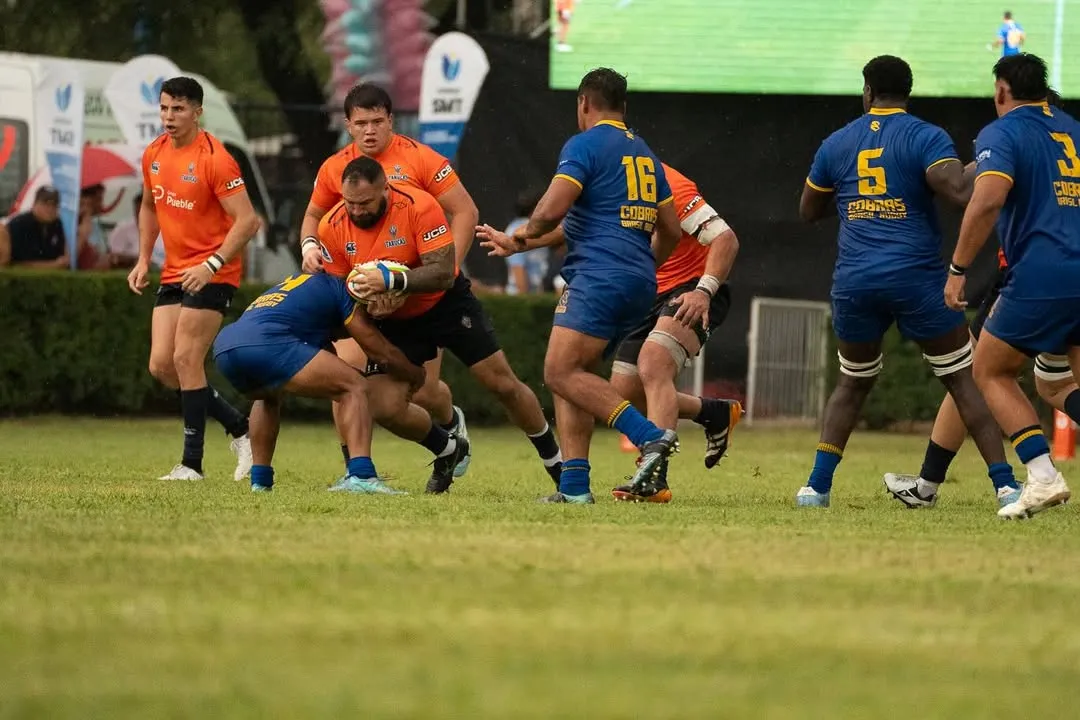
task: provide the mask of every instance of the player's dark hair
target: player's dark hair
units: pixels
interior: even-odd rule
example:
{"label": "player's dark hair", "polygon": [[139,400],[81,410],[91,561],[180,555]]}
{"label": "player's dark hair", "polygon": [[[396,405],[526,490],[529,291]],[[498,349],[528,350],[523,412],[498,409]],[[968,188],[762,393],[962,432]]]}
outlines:
{"label": "player's dark hair", "polygon": [[523,191],[518,195],[515,207],[517,216],[522,217],[528,217],[532,214],[547,188],[533,187]]}
{"label": "player's dark hair", "polygon": [[1013,16],[1012,15],[1011,11],[1006,10],[1004,13],[1004,20],[1011,20]]}
{"label": "player's dark hair", "polygon": [[349,118],[353,110],[358,109],[372,110],[383,109],[389,115],[393,115],[393,107],[390,95],[383,87],[370,83],[362,83],[351,88],[344,98],[344,108],[345,117]]}
{"label": "player's dark hair", "polygon": [[191,77],[179,76],[163,81],[160,92],[168,95],[176,99],[188,100],[193,105],[202,105],[204,98],[204,92],[200,83]]}
{"label": "player's dark hair", "polygon": [[870,88],[871,98],[898,101],[905,101],[910,97],[913,83],[912,72],[907,62],[897,56],[884,55],[873,58],[863,68],[864,83]]}
{"label": "player's dark hair", "polygon": [[1047,67],[1044,61],[1036,55],[1024,53],[1003,57],[994,65],[994,74],[996,79],[1006,83],[1009,87],[1012,96],[1015,100],[1032,102],[1041,101],[1047,98],[1049,91],[1047,75]]}
{"label": "player's dark hair", "polygon": [[1047,92],[1046,99],[1047,103],[1052,106],[1061,107],[1064,100],[1058,91],[1050,87]]}
{"label": "player's dark hair", "polygon": [[588,72],[582,79],[578,89],[578,96],[586,96],[597,109],[615,112],[625,112],[627,99],[627,81],[625,76],[610,68],[597,68]]}
{"label": "player's dark hair", "polygon": [[369,183],[373,184],[385,179],[385,174],[380,164],[372,158],[365,156],[361,156],[349,162],[344,169],[342,175],[342,184],[364,180]]}

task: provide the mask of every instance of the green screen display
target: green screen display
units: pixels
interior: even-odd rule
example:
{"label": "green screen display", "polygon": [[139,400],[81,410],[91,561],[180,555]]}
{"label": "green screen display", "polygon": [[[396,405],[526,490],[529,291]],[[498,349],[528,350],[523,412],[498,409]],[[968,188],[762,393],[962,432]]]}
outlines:
{"label": "green screen display", "polygon": [[[631,90],[734,93],[856,95],[862,91],[861,67],[872,57],[883,54],[899,55],[912,66],[916,96],[989,97],[992,93],[991,68],[1003,51],[993,45],[1002,27],[1004,11],[1009,10],[1026,35],[1021,49],[1041,56],[1050,66],[1051,83],[1066,97],[1080,97],[1080,0],[696,0],[555,0],[553,5],[550,83],[555,89],[576,89],[582,75],[595,66],[611,66],[628,76]],[[560,10],[572,5],[567,23],[560,22]]]}

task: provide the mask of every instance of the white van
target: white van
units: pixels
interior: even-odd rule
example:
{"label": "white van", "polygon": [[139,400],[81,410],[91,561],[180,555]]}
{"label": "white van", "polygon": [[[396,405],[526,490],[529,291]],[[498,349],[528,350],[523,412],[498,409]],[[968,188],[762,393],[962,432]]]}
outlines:
{"label": "white van", "polygon": [[[80,70],[85,88],[85,142],[93,144],[126,142],[103,92],[113,73],[122,67],[122,63],[65,58],[55,58],[17,53],[0,52],[0,217],[8,213],[20,190],[35,172],[46,165],[43,146],[36,135],[35,94],[38,83],[44,75],[43,61],[58,61],[74,65]],[[274,213],[266,187],[247,138],[224,93],[205,77],[192,73],[184,73],[199,81],[204,90],[203,127],[221,141],[238,162],[255,209],[266,221],[266,225],[251,245],[264,249],[267,229],[274,221]],[[102,220],[105,225],[110,226],[132,215],[132,204],[126,200],[114,204],[107,196],[106,204],[111,210]],[[248,277],[257,277],[263,273],[256,272],[257,258],[249,256]],[[137,180],[130,189],[122,188],[129,199],[139,190]]]}

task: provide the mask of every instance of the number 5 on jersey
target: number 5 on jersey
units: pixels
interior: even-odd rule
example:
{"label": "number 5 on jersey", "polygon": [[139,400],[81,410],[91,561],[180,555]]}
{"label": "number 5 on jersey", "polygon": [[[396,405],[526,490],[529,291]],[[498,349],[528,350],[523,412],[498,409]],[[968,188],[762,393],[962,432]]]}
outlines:
{"label": "number 5 on jersey", "polygon": [[652,158],[646,157],[623,156],[622,163],[626,171],[627,189],[627,201],[634,201],[641,200],[648,203],[655,203],[657,195],[656,189],[655,166]]}
{"label": "number 5 on jersey", "polygon": [[857,157],[858,183],[858,190],[860,195],[868,196],[881,195],[887,193],[887,185],[884,167],[870,166],[870,161],[880,158],[883,153],[883,148],[861,150]]}

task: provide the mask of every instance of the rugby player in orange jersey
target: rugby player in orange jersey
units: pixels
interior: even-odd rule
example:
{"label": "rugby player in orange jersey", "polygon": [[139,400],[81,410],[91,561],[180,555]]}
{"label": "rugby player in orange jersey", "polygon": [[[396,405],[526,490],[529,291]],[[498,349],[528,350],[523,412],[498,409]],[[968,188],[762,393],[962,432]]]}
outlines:
{"label": "rugby player in orange jersey", "polygon": [[[458,266],[462,266],[473,241],[473,229],[478,219],[478,209],[447,159],[425,145],[393,131],[393,106],[389,94],[376,84],[364,83],[351,88],[344,101],[346,128],[353,142],[330,157],[320,167],[312,194],[301,225],[302,268],[306,272],[317,272],[323,261],[317,241],[320,221],[341,198],[341,177],[344,167],[353,159],[363,156],[372,157],[380,163],[389,181],[404,188],[411,187],[422,190],[433,196],[449,217]],[[440,378],[442,350],[426,365],[427,383],[414,397],[415,402],[428,410],[443,427],[467,435],[462,410],[454,406],[451,390]],[[356,343],[348,339],[334,345],[340,357],[358,369],[365,368],[366,358]],[[513,387],[509,365],[489,368],[500,372],[491,381],[509,389]],[[547,421],[524,428],[526,432],[541,433]],[[466,457],[457,471],[458,478],[466,471],[470,458]],[[468,287],[470,281],[462,275],[458,282]]]}
{"label": "rugby player in orange jersey", "polygon": [[[458,274],[453,242],[445,215],[433,197],[421,190],[397,188],[387,183],[383,168],[373,158],[361,157],[348,162],[342,174],[343,199],[322,219],[320,230],[321,243],[329,258],[323,269],[333,276],[347,276],[356,265],[379,260],[395,261],[411,268],[406,271],[392,271],[383,266],[352,276],[350,293],[367,300],[368,315],[383,302],[385,311],[374,321],[377,328],[410,362],[418,366],[434,357],[439,347],[447,347],[469,367],[498,349],[489,333],[478,340],[470,333],[461,333],[464,318],[479,326],[487,322],[477,298],[454,282]],[[409,402],[410,385],[370,360],[364,372],[368,379],[368,406],[373,419],[399,436],[420,443],[437,456],[426,492],[437,494],[447,492],[454,479],[454,469],[469,450],[469,440],[434,423],[427,411]],[[386,308],[387,290],[404,294],[404,302],[391,301]]]}
{"label": "rugby player in orange jersey", "polygon": [[160,95],[160,116],[166,132],[147,147],[142,158],[144,189],[139,221],[140,244],[138,261],[128,276],[129,287],[138,295],[150,284],[146,278],[156,237],[161,233],[166,255],[152,320],[149,370],[165,386],[179,390],[184,420],[184,448],[181,462],[160,480],[201,480],[205,426],[208,414],[225,427],[238,461],[234,479],[239,481],[248,475],[252,464],[247,418],[227,403],[207,382],[204,361],[242,276],[241,256],[247,243],[261,225],[248,196],[238,164],[219,141],[199,127],[204,89],[193,78],[177,77],[163,82]]}
{"label": "rugby player in orange jersey", "polygon": [[[611,382],[619,394],[647,412],[648,418],[660,428],[675,429],[678,418],[691,419],[704,427],[707,443],[705,467],[712,468],[727,451],[731,431],[742,416],[742,406],[736,401],[697,397],[677,392],[675,381],[684,364],[698,353],[711,332],[724,321],[730,306],[730,296],[726,281],[739,248],[736,234],[700,194],[694,182],[663,162],[684,235],[669,258],[657,270],[657,298],[649,314],[625,337],[615,352]],[[657,477],[645,487],[623,486],[612,490],[618,500],[669,502],[672,496],[666,484],[666,461]],[[492,254],[506,256],[517,250],[509,237],[484,224],[477,229],[477,235]],[[528,248],[560,244],[564,239],[561,228],[528,244]]]}
{"label": "rugby player in orange jersey", "polygon": [[569,31],[575,3],[575,0],[557,0],[555,11],[557,24],[556,37],[556,50],[560,52],[568,52],[573,49],[567,42],[567,38]]}
{"label": "rugby player in orange jersey", "polygon": [[[431,195],[449,217],[457,267],[461,266],[473,240],[477,209],[447,160],[427,146],[392,131],[392,106],[388,94],[377,86],[366,84],[354,87],[344,99],[349,131],[355,142],[323,162],[302,226],[303,271],[316,273],[325,263],[338,260],[332,253],[329,262],[318,243],[321,218],[342,198],[342,171],[348,163],[359,157],[371,157],[381,165],[389,183],[408,193],[411,187]],[[518,379],[498,345],[489,317],[471,292],[471,283],[461,272],[455,277],[455,290],[468,300],[472,321],[467,325],[455,319],[454,348],[476,348],[465,355],[456,352],[479,382],[499,399],[512,422],[529,437],[550,476],[558,477],[561,459],[557,442],[534,392]],[[444,428],[467,438],[464,413],[453,405],[450,389],[439,378],[443,345],[425,366],[428,381],[412,400],[429,411]],[[335,344],[340,357],[361,370],[367,365],[361,349],[350,339]],[[465,456],[454,472],[456,477],[463,476],[472,457]]]}

